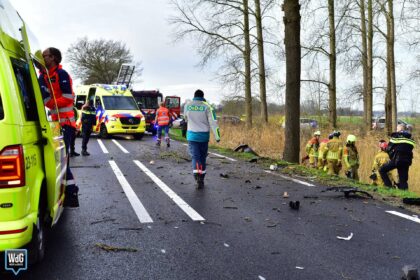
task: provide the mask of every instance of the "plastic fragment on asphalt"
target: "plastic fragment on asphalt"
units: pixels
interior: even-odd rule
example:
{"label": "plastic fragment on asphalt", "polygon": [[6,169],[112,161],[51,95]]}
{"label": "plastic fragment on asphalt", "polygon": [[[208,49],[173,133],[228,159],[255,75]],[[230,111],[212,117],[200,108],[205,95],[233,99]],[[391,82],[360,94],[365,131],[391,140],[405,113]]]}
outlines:
{"label": "plastic fragment on asphalt", "polygon": [[224,243],[224,246],[228,248],[230,247],[230,245],[226,243]]}
{"label": "plastic fragment on asphalt", "polygon": [[204,225],[205,224],[202,220],[200,223],[200,224]]}
{"label": "plastic fragment on asphalt", "polygon": [[150,229],[152,229],[152,226],[146,226]]}
{"label": "plastic fragment on asphalt", "polygon": [[419,276],[418,271],[416,267],[412,265],[406,265],[402,268],[403,274],[402,279],[405,280],[419,280]]}
{"label": "plastic fragment on asphalt", "polygon": [[155,164],[155,161],[151,160],[150,163],[151,165]]}
{"label": "plastic fragment on asphalt", "polygon": [[296,266],[296,270],[297,269],[303,270],[304,268],[305,267]]}
{"label": "plastic fragment on asphalt", "polygon": [[160,251],[164,254],[167,252],[165,251],[167,250],[163,249]]}
{"label": "plastic fragment on asphalt", "polygon": [[220,177],[225,178],[229,178],[229,175],[225,173],[220,173]]}
{"label": "plastic fragment on asphalt", "polygon": [[288,198],[289,196],[290,195],[286,192],[283,193],[283,198]]}
{"label": "plastic fragment on asphalt", "polygon": [[265,280],[267,279],[260,275],[257,277],[261,280]]}
{"label": "plastic fragment on asphalt", "polygon": [[353,235],[353,233],[349,233],[351,234],[347,237],[343,237],[337,236],[337,239],[344,240],[348,241],[352,239]]}
{"label": "plastic fragment on asphalt", "polygon": [[278,170],[278,166],[275,164],[271,165],[270,166],[270,170],[274,171]]}

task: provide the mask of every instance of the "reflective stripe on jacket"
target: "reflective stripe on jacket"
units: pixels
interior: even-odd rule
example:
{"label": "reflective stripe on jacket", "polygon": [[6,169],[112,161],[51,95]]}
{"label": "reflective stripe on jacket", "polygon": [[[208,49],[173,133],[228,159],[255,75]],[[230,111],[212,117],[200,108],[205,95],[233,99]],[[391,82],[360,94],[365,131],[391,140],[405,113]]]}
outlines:
{"label": "reflective stripe on jacket", "polygon": [[[72,88],[72,80],[68,73],[64,70],[63,70],[61,65],[48,70],[48,76],[45,72],[41,72],[39,79],[40,86],[43,93],[44,105],[51,110],[51,117],[53,121],[59,121],[61,126],[68,125],[76,128],[76,122],[73,109],[74,95]],[[52,97],[51,93],[54,93],[54,100]]]}
{"label": "reflective stripe on jacket", "polygon": [[342,142],[337,138],[339,137],[334,137],[333,139],[329,140],[325,148],[324,154],[323,158],[326,158],[328,160],[341,160],[342,158],[343,146]]}
{"label": "reflective stripe on jacket", "polygon": [[318,157],[318,152],[320,144],[318,139],[316,138],[318,137],[312,137],[308,142],[306,146],[306,152],[309,156]]}
{"label": "reflective stripe on jacket", "polygon": [[359,159],[358,152],[355,146],[345,146],[344,148],[343,155],[346,166],[348,168],[354,167],[359,165]]}
{"label": "reflective stripe on jacket", "polygon": [[169,115],[169,110],[165,107],[161,107],[157,110],[156,114],[157,122],[159,126],[166,126],[168,125],[170,120]]}

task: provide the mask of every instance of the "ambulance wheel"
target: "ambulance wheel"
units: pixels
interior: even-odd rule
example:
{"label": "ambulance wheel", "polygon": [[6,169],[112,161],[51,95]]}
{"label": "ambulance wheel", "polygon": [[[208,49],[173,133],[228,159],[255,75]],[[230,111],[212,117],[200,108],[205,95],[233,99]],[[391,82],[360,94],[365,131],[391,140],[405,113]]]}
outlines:
{"label": "ambulance wheel", "polygon": [[108,134],[106,126],[103,124],[102,123],[100,130],[99,136],[102,138],[107,139],[105,138],[109,138],[109,134]]}
{"label": "ambulance wheel", "polygon": [[28,246],[28,260],[29,264],[35,264],[42,261],[44,259],[45,253],[46,229],[45,225],[48,218],[48,214],[46,210],[46,198],[44,194],[41,194],[36,222],[33,226],[32,239]]}
{"label": "ambulance wheel", "polygon": [[138,134],[133,134],[134,139],[139,140],[141,140],[143,138],[144,134],[142,133],[136,133]]}

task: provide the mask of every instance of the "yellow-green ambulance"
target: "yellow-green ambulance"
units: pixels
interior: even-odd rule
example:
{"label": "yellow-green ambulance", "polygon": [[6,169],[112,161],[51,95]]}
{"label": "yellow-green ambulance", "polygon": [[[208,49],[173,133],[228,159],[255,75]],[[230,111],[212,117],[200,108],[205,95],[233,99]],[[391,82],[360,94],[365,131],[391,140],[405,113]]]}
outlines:
{"label": "yellow-green ambulance", "polygon": [[49,120],[47,111],[44,106],[37,75],[38,68],[44,67],[40,49],[31,34],[28,35],[23,21],[7,0],[0,0],[0,256],[8,249],[27,248],[30,263],[42,260],[45,252],[45,231],[57,222],[63,210],[65,170],[67,165],[64,142],[61,133],[59,123]]}
{"label": "yellow-green ambulance", "polygon": [[[94,100],[94,105],[96,108],[96,124],[93,128],[93,132],[98,133],[100,137],[107,138],[111,135],[118,134],[130,134],[136,139],[140,139],[143,137],[146,128],[145,119],[138,107],[136,102],[130,91],[123,85],[114,85],[95,84],[79,86],[75,90],[76,97],[75,102],[75,106],[79,111],[88,100]],[[77,127],[81,129],[81,123],[80,118],[77,122]]]}

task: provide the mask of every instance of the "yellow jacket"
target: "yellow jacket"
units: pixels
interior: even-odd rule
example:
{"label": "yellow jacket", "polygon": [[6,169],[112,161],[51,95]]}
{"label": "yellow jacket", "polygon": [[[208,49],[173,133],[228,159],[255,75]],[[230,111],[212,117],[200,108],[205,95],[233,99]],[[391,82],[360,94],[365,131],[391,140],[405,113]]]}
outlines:
{"label": "yellow jacket", "polygon": [[328,160],[340,160],[341,162],[343,150],[343,145],[341,141],[338,137],[333,137],[333,139],[331,139],[327,142],[323,156],[323,158],[325,158]]}

